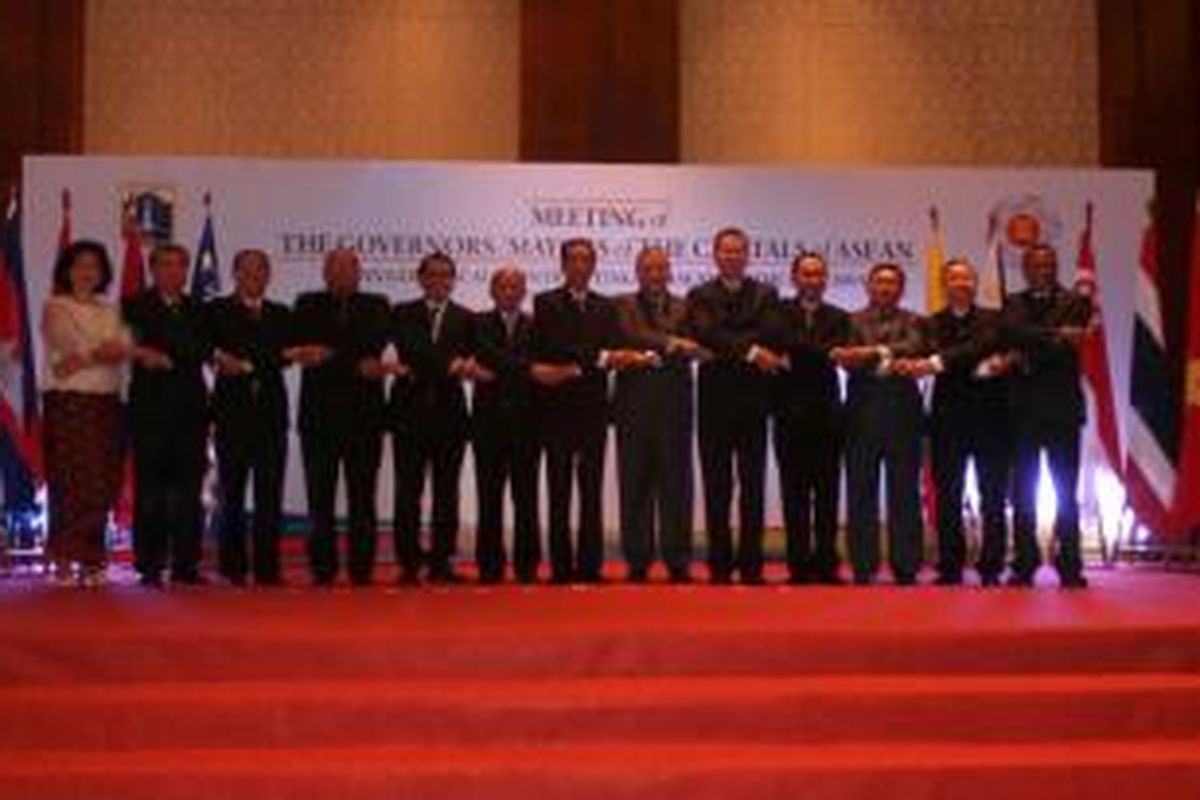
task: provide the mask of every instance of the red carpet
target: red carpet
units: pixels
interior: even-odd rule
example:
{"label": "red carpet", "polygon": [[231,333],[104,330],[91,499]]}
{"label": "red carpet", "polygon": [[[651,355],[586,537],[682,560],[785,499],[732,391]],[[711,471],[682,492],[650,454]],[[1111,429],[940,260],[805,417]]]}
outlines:
{"label": "red carpet", "polygon": [[21,580],[0,583],[0,798],[567,798],[659,797],[716,798],[1194,798],[1200,797],[1200,577],[1124,570],[1094,573],[1090,592],[941,589],[713,588],[709,587],[495,588],[245,591],[217,588],[154,593],[120,585],[100,592],[49,589]]}

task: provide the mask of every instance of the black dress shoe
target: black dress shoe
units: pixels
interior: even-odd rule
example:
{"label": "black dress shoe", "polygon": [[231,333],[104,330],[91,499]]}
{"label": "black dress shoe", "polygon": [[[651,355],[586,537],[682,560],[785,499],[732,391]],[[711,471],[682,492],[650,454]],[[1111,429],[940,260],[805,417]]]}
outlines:
{"label": "black dress shoe", "polygon": [[551,576],[549,583],[553,585],[570,585],[573,581],[572,576],[568,573],[562,572],[554,572]]}
{"label": "black dress shoe", "polygon": [[633,584],[646,584],[649,579],[647,567],[631,567],[628,573],[627,582]]}
{"label": "black dress shoe", "polygon": [[998,575],[992,574],[982,574],[980,577],[981,586],[988,588],[994,588],[1000,586],[1000,579]]}
{"label": "black dress shoe", "polygon": [[207,585],[208,581],[204,576],[197,571],[189,569],[172,571],[171,576],[171,583],[189,586],[200,586]]}
{"label": "black dress shoe", "polygon": [[863,572],[855,572],[853,579],[854,586],[870,586],[875,584],[876,578],[874,574]]}
{"label": "black dress shoe", "polygon": [[689,569],[683,568],[678,568],[670,570],[667,582],[677,585],[684,585],[693,583],[693,577]]}
{"label": "black dress shoe", "polygon": [[829,586],[843,586],[847,582],[835,572],[826,572],[818,575],[816,579],[816,582],[822,585]]}
{"label": "black dress shoe", "polygon": [[537,583],[537,574],[536,570],[517,570],[516,575],[517,583],[523,585],[531,585]]}
{"label": "black dress shoe", "polygon": [[502,573],[491,571],[486,571],[479,574],[479,585],[497,585],[503,582],[503,577]]}
{"label": "black dress shoe", "polygon": [[797,586],[810,584],[812,580],[808,572],[794,572],[789,574],[787,582],[790,585]]}
{"label": "black dress shoe", "polygon": [[1034,584],[1034,578],[1032,574],[1015,572],[1008,577],[1006,584],[1007,586],[1013,588],[1033,588]]}
{"label": "black dress shoe", "polygon": [[740,583],[749,586],[760,586],[765,585],[765,580],[761,572],[753,571],[751,572],[744,572],[740,573]]}
{"label": "black dress shoe", "polygon": [[431,567],[428,573],[427,578],[430,583],[445,585],[460,584],[464,582],[464,578],[460,574],[456,572],[452,566],[447,564]]}
{"label": "black dress shoe", "polygon": [[587,571],[578,573],[575,578],[575,583],[591,585],[603,585],[609,582],[607,578],[598,572]]}
{"label": "black dress shoe", "polygon": [[157,572],[144,572],[139,574],[139,584],[146,588],[161,589],[164,585],[163,579],[161,574]]}
{"label": "black dress shoe", "polygon": [[712,571],[709,578],[709,583],[713,585],[731,585],[733,582],[732,573],[724,570]]}
{"label": "black dress shoe", "polygon": [[1081,573],[1073,573],[1060,576],[1060,584],[1061,588],[1069,590],[1079,590],[1088,588],[1089,584],[1085,576]]}
{"label": "black dress shoe", "polygon": [[417,586],[421,584],[419,572],[416,568],[402,568],[397,579],[398,586]]}
{"label": "black dress shoe", "polygon": [[963,576],[959,573],[940,573],[934,581],[934,586],[960,586],[963,582]]}
{"label": "black dress shoe", "polygon": [[357,588],[365,588],[370,587],[373,583],[373,578],[369,575],[352,575],[350,579],[351,585]]}
{"label": "black dress shoe", "polygon": [[319,574],[312,577],[313,586],[317,588],[331,588],[335,585],[336,579],[334,575]]}
{"label": "black dress shoe", "polygon": [[910,573],[897,573],[894,578],[894,582],[896,586],[905,587],[915,586],[917,582],[915,574]]}

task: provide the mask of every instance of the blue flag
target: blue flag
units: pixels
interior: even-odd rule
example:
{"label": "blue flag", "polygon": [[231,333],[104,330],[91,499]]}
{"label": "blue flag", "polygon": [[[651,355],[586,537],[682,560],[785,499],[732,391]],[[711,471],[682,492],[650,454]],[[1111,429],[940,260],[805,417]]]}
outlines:
{"label": "blue flag", "polygon": [[196,252],[192,276],[191,295],[198,300],[206,301],[218,295],[221,289],[220,278],[211,208],[211,196],[206,193],[204,197],[205,220]]}
{"label": "blue flag", "polygon": [[6,204],[0,234],[0,473],[3,481],[5,509],[11,518],[13,514],[32,510],[35,506],[35,491],[41,475],[40,419],[21,238],[21,219],[15,192]]}

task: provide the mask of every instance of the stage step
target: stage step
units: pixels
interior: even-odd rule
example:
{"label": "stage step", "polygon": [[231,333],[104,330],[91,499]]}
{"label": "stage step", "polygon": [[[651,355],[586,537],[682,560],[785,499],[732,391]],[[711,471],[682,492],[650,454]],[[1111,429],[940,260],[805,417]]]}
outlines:
{"label": "stage step", "polygon": [[1200,672],[1200,627],[1184,627],[942,631],[904,629],[837,631],[678,625],[624,630],[582,623],[575,628],[531,630],[515,623],[511,630],[450,625],[444,630],[314,627],[310,631],[242,625],[234,618],[213,629],[173,629],[132,624],[118,630],[0,632],[9,653],[0,661],[0,685],[38,683],[254,680],[389,680],[423,678],[542,678],[607,676],[722,676],[888,674],[957,675],[1074,673],[1082,669],[1106,673],[1155,672]]}
{"label": "stage step", "polygon": [[698,677],[358,682],[176,683],[0,687],[0,750],[249,747],[336,747],[397,745],[490,745],[498,740],[517,745],[644,741],[658,743],[702,744],[716,740],[786,744],[947,741],[993,743],[1108,738],[1200,737],[1200,674],[1084,674],[1039,676],[848,676],[725,678]]}
{"label": "stage step", "polygon": [[973,800],[1010,800],[1014,797],[1144,798],[1194,800],[1200,780],[1200,738],[1180,740],[1102,741],[1049,744],[899,744],[828,746],[776,746],[757,744],[551,746],[256,749],[107,752],[35,751],[0,754],[0,782],[6,796],[26,800],[58,800],[85,796],[91,800],[117,800],[150,796],[172,800],[208,800],[214,797],[371,799],[512,797],[581,800],[652,797],[727,800],[731,798],[930,798],[969,797]]}

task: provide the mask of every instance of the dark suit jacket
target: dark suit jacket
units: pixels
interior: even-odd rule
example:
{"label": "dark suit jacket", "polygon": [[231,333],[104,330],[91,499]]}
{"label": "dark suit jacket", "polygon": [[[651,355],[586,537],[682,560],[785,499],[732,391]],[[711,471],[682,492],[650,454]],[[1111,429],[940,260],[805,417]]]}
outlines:
{"label": "dark suit jacket", "polygon": [[619,346],[636,350],[657,352],[664,360],[661,367],[624,370],[617,373],[615,384],[615,413],[618,423],[657,426],[666,424],[690,426],[692,414],[692,371],[690,359],[666,354],[669,336],[688,336],[686,304],[682,298],[667,294],[662,311],[658,313],[644,293],[634,292],[614,299]]}
{"label": "dark suit jacket", "polygon": [[[912,378],[894,375],[879,375],[877,363],[872,362],[850,370],[847,391],[847,413],[852,427],[865,424],[888,427],[921,425],[923,419],[923,406],[917,381]],[[900,308],[884,316],[870,307],[851,314],[850,345],[881,345],[890,349],[893,358],[912,358],[927,355],[928,349],[925,321],[919,314]]]}
{"label": "dark suit jacket", "polygon": [[166,352],[174,365],[168,370],[150,370],[135,364],[133,368],[129,402],[134,428],[149,432],[161,429],[162,435],[168,435],[181,423],[204,425],[207,419],[207,390],[202,369],[212,353],[203,305],[185,295],[174,306],[168,306],[156,289],[148,289],[122,302],[123,315],[136,343]]}
{"label": "dark suit jacket", "polygon": [[341,304],[327,290],[302,294],[297,300],[293,314],[294,344],[320,344],[331,348],[334,356],[323,364],[303,368],[299,409],[299,428],[302,433],[329,431],[340,433],[378,430],[383,423],[384,399],[384,381],[362,377],[357,368],[363,358],[379,356],[389,341],[390,306],[386,298],[378,294],[354,293]]}
{"label": "dark suit jacket", "polygon": [[1002,377],[980,378],[974,373],[982,361],[1006,349],[1000,311],[974,307],[965,315],[959,318],[948,307],[929,317],[927,329],[931,348],[942,361],[943,370],[935,379],[931,405],[932,420],[935,427],[946,425],[1004,425],[1007,418],[1008,380]]}
{"label": "dark suit jacket", "polygon": [[282,371],[288,366],[282,352],[292,343],[291,309],[282,304],[264,299],[259,313],[255,314],[235,294],[213,300],[206,306],[211,347],[253,363],[253,372],[245,375],[217,375],[214,383],[212,405],[215,421],[220,427],[236,436],[255,432],[265,424],[278,433],[287,429],[289,415],[288,400]]}
{"label": "dark suit jacket", "polygon": [[399,377],[393,382],[389,405],[389,417],[392,427],[399,432],[430,433],[440,436],[466,437],[468,429],[468,412],[462,380],[448,373],[449,366],[455,358],[470,358],[473,348],[473,315],[464,307],[450,300],[443,309],[438,342],[432,341],[432,316],[424,298],[396,305],[392,313],[392,335],[399,356],[411,369],[410,375]]}
{"label": "dark suit jacket", "polygon": [[1054,426],[1080,426],[1085,422],[1086,411],[1080,380],[1079,358],[1076,346],[1055,339],[1054,330],[1063,327],[1081,327],[1087,325],[1091,315],[1090,300],[1062,287],[1056,287],[1045,299],[1040,299],[1028,290],[1013,294],[1007,298],[1003,312],[1007,335],[1021,356],[1021,363],[1015,368],[1011,381],[1013,416],[1016,421]]}
{"label": "dark suit jacket", "polygon": [[776,378],[776,412],[782,417],[812,427],[822,428],[839,425],[842,409],[841,389],[837,368],[829,356],[831,350],[848,342],[850,335],[850,316],[845,310],[824,302],[817,306],[810,316],[798,299],[794,298],[782,304],[780,310],[782,351],[789,357],[791,367]]}
{"label": "dark suit jacket", "polygon": [[778,296],[774,286],[746,277],[737,292],[728,291],[719,279],[712,279],[692,289],[687,297],[687,324],[697,341],[712,353],[712,357],[701,364],[699,371],[699,389],[701,412],[723,413],[743,411],[756,414],[767,414],[771,399],[771,379],[745,360],[753,344],[779,348]]}
{"label": "dark suit jacket", "polygon": [[578,365],[583,372],[580,377],[555,387],[539,387],[539,393],[549,424],[575,426],[608,418],[608,373],[597,365],[602,351],[612,348],[617,339],[615,310],[611,299],[588,290],[583,311],[577,308],[565,286],[536,295],[534,302],[532,348],[534,361],[562,365]]}
{"label": "dark suit jacket", "polygon": [[477,361],[496,375],[496,380],[489,382],[480,382],[475,385],[472,409],[476,431],[484,432],[500,431],[508,427],[518,434],[535,434],[536,415],[533,384],[529,376],[533,322],[531,316],[522,312],[517,317],[513,335],[509,338],[499,311],[492,311],[477,315],[474,322],[474,348]]}

